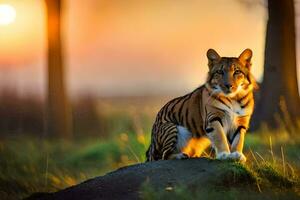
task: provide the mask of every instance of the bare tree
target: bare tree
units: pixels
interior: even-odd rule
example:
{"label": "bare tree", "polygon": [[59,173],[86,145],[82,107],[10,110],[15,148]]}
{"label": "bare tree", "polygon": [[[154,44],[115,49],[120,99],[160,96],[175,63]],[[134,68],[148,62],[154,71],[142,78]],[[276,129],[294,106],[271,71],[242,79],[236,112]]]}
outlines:
{"label": "bare tree", "polygon": [[296,52],[295,23],[295,9],[293,0],[268,0],[268,12],[269,16],[267,26],[265,50],[264,73],[263,80],[260,91],[260,97],[255,110],[253,123],[255,129],[262,123],[268,124],[267,125],[272,128],[276,128],[282,121],[286,126],[295,125],[300,116],[300,101],[297,80]]}
{"label": "bare tree", "polygon": [[45,0],[46,4],[47,12],[47,28],[48,50],[48,86],[47,109],[47,114],[46,118],[47,128],[47,134],[51,136],[57,135],[63,137],[68,138],[72,135],[71,128],[71,114],[67,96],[66,91],[64,79],[64,71],[62,51],[61,30],[61,0]]}

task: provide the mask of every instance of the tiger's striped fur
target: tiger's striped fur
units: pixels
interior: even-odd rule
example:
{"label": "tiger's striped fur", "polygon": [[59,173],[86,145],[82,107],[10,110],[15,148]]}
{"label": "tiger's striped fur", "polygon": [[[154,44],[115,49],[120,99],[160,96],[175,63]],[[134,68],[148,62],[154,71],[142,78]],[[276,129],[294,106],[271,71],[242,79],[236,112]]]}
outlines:
{"label": "tiger's striped fur", "polygon": [[253,89],[257,86],[250,72],[252,52],[250,49],[245,49],[239,57],[220,57],[215,50],[211,49],[207,52],[209,71],[206,83],[192,92],[183,96],[174,99],[168,102],[158,113],[152,130],[151,143],[146,153],[147,161],[176,158],[179,159],[189,157],[199,157],[205,148],[211,145],[215,151],[217,159],[234,159],[242,162],[246,161],[246,157],[242,153],[245,133],[249,126],[249,122],[254,108]]}

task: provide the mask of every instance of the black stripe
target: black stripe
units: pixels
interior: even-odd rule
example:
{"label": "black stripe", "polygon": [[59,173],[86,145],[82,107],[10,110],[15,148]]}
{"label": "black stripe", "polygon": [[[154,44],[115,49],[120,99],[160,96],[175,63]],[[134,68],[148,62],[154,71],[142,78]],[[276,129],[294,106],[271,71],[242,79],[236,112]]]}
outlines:
{"label": "black stripe", "polygon": [[200,94],[202,95],[199,95],[197,100],[198,100],[199,109],[198,112],[199,110],[199,114],[201,118],[202,120],[203,118],[202,113],[203,115],[202,110],[203,112],[203,104],[202,99],[203,101],[203,89],[202,89]]}
{"label": "black stripe", "polygon": [[162,114],[161,118],[165,120],[165,121],[169,121],[167,119],[167,113],[166,115],[169,105],[167,105],[164,109],[162,113]]}
{"label": "black stripe", "polygon": [[221,112],[226,113],[227,111],[217,107],[214,107],[214,109],[219,110]]}
{"label": "black stripe", "polygon": [[241,108],[245,108],[246,107],[250,104],[251,100],[248,101],[248,102],[243,105],[241,105]]}
{"label": "black stripe", "polygon": [[177,138],[175,137],[173,137],[167,140],[166,141],[164,144],[166,146],[171,146],[175,144],[177,140]]}
{"label": "black stripe", "polygon": [[206,117],[207,119],[211,118],[214,114],[215,113],[211,112],[209,113],[208,113]]}
{"label": "black stripe", "polygon": [[193,127],[194,128],[196,133],[198,133],[198,131],[196,123],[194,119],[194,118],[191,119]]}
{"label": "black stripe", "polygon": [[232,103],[231,99],[227,97],[225,97],[228,102],[231,103]]}
{"label": "black stripe", "polygon": [[173,104],[168,112],[168,118],[172,120],[174,116],[173,117],[174,111],[174,109],[177,104],[178,106],[178,104],[182,99],[183,98],[179,98],[174,100],[174,104]]}
{"label": "black stripe", "polygon": [[241,129],[245,129],[247,128],[243,126],[239,126],[235,132],[234,133],[232,138],[231,140],[228,136],[227,138],[230,144],[232,144],[232,143],[234,139],[237,135],[237,134],[241,132],[240,131]]}
{"label": "black stripe", "polygon": [[174,99],[169,102],[164,106],[162,116],[165,121],[169,121],[169,119],[170,119],[168,115],[169,113],[169,108],[173,102],[175,106],[176,105],[175,101],[178,100],[180,100],[180,97]]}
{"label": "black stripe", "polygon": [[165,127],[162,125],[163,126],[159,127],[158,131],[157,138],[160,144],[161,144],[164,139],[166,135],[164,129],[165,131]]}
{"label": "black stripe", "polygon": [[185,120],[182,121],[184,126],[186,126],[190,131],[190,127],[188,121],[189,108],[187,108],[186,111],[185,116]]}
{"label": "black stripe", "polygon": [[175,144],[177,140],[176,138],[172,137],[173,138],[169,138],[169,139],[164,141],[163,146],[166,147],[170,146],[175,145]]}
{"label": "black stripe", "polygon": [[207,128],[205,129],[206,133],[209,133],[213,131],[215,129],[213,128]]}
{"label": "black stripe", "polygon": [[170,133],[170,132],[163,131],[161,134],[161,137],[159,137],[160,141],[160,143],[163,143],[168,137]]}
{"label": "black stripe", "polygon": [[[207,114],[205,120],[205,124],[204,122],[206,128],[207,125],[208,127],[209,119],[212,118],[214,115],[214,113],[211,112]],[[206,110],[206,109],[205,108],[205,110]]]}
{"label": "black stripe", "polygon": [[182,123],[182,118],[183,118],[182,114],[182,110],[184,106],[186,101],[190,99],[192,93],[191,93],[185,97],[184,101],[183,101],[178,113],[178,118],[180,122],[178,123]]}
{"label": "black stripe", "polygon": [[240,103],[245,99],[248,97],[249,93],[249,92],[237,101]]}
{"label": "black stripe", "polygon": [[205,107],[205,116],[206,114],[205,123],[204,121],[205,127],[208,125],[207,119],[208,119],[207,115],[209,115],[209,113],[207,113],[207,107],[205,105],[204,109]]}
{"label": "black stripe", "polygon": [[218,98],[217,100],[224,104],[224,105],[230,109],[231,109],[231,107],[225,103],[222,99]]}
{"label": "black stripe", "polygon": [[219,121],[219,122],[221,125],[222,127],[223,125],[222,121],[220,117],[215,117],[211,119],[210,118],[209,123],[212,123],[214,121]]}
{"label": "black stripe", "polygon": [[160,118],[163,114],[164,115],[165,110],[167,109],[172,102],[173,101],[170,101],[166,104],[165,104],[159,113],[158,117],[159,116]]}
{"label": "black stripe", "polygon": [[164,132],[167,132],[165,133],[172,131],[170,130],[174,131],[171,129],[174,129],[175,131],[176,127],[177,126],[169,125],[170,126],[165,129],[164,128]]}
{"label": "black stripe", "polygon": [[165,143],[163,142],[167,139],[165,138],[168,138],[169,134],[172,134],[172,132],[177,132],[177,130],[176,126],[175,126],[172,124],[167,124],[161,128],[160,135],[158,137],[158,141],[159,139],[160,143]]}
{"label": "black stripe", "polygon": [[178,120],[180,124],[181,120],[180,118],[182,113],[182,110],[184,106],[184,104],[187,99],[186,97],[181,104],[176,116],[175,117],[175,118],[178,123]]}

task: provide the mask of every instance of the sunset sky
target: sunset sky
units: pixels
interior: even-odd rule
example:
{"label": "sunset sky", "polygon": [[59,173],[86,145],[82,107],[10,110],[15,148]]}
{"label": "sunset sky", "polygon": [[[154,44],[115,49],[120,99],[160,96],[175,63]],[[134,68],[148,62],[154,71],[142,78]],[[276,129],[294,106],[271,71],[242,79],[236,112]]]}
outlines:
{"label": "sunset sky", "polygon": [[[260,81],[262,73],[265,33],[267,17],[266,7],[259,3],[245,4],[246,0],[192,0],[188,1],[174,0],[77,0],[65,0],[63,10],[63,36],[67,83],[70,94],[74,95],[82,93],[94,93],[98,95],[143,95],[166,94],[182,94],[193,89],[204,82],[207,72],[207,64],[206,51],[210,48],[216,49],[221,56],[237,56],[246,48],[250,48],[254,51],[253,62],[253,72],[256,78]],[[46,86],[46,71],[45,9],[43,0],[0,0],[0,4],[8,4],[16,9],[16,19],[8,25],[0,25],[0,84],[12,86],[20,93],[35,92],[44,93]],[[300,27],[297,23],[297,31]],[[298,48],[300,44],[298,39]]]}

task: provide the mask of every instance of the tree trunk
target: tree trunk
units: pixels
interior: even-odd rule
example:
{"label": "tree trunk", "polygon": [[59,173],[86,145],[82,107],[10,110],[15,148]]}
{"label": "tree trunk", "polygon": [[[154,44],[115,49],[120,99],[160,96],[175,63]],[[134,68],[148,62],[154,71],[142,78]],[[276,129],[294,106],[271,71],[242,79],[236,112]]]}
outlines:
{"label": "tree trunk", "polygon": [[62,51],[61,38],[61,0],[46,0],[47,14],[47,26],[48,48],[48,87],[47,110],[47,115],[46,119],[47,127],[47,135],[52,136],[58,136],[68,138],[72,135],[71,132],[71,114],[67,96],[65,87],[64,78],[64,72]]}
{"label": "tree trunk", "polygon": [[268,7],[269,17],[267,25],[264,70],[264,75],[260,90],[260,98],[257,104],[253,119],[254,128],[259,127],[263,122],[271,128],[275,128],[279,126],[282,121],[287,126],[296,125],[296,121],[300,115],[300,100],[298,90],[297,77],[296,56],[295,21],[294,4],[293,0],[268,0]]}

